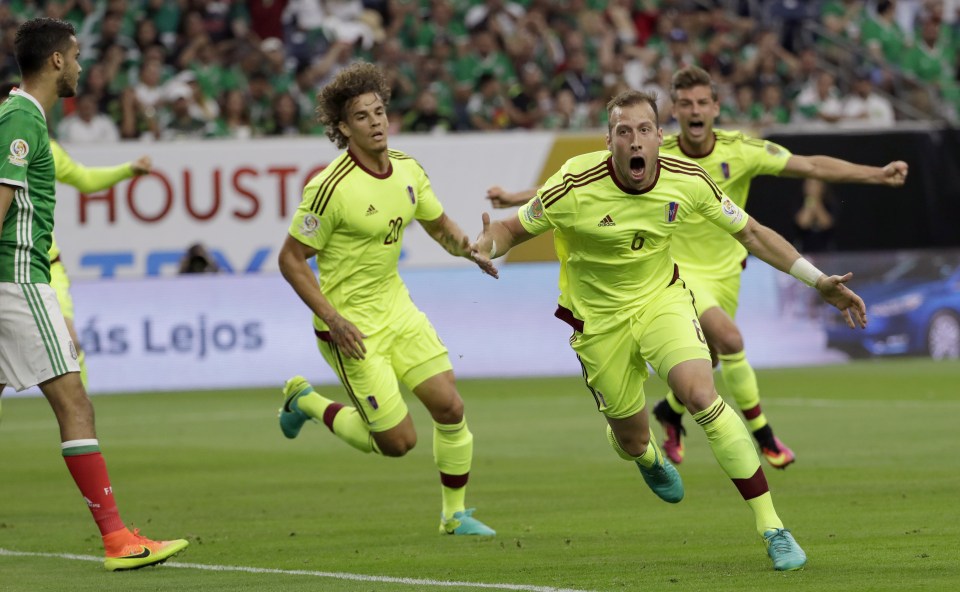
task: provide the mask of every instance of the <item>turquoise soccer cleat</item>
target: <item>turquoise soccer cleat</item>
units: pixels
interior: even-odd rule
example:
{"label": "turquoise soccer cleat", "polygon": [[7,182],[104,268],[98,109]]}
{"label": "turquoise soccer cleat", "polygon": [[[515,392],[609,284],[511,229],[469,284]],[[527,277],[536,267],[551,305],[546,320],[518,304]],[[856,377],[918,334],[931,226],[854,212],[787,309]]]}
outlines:
{"label": "turquoise soccer cleat", "polygon": [[807,560],[805,553],[795,540],[788,529],[772,529],[765,532],[763,536],[769,556],[773,561],[774,569],[778,571],[791,571],[803,568]]}
{"label": "turquoise soccer cleat", "polygon": [[476,508],[471,508],[460,512],[455,512],[452,518],[447,518],[441,514],[441,521],[439,529],[441,534],[462,535],[492,536],[496,534],[495,531],[480,521],[472,517]]}
{"label": "turquoise soccer cleat", "polygon": [[663,500],[669,503],[678,503],[684,498],[684,487],[679,473],[675,467],[666,458],[662,458],[662,464],[654,466],[648,469],[643,467],[638,463],[636,463],[642,475],[644,480],[653,492]]}
{"label": "turquoise soccer cleat", "polygon": [[297,405],[298,397],[314,392],[313,388],[307,380],[301,376],[295,376],[287,381],[283,388],[284,401],[283,405],[279,410],[279,422],[281,430],[285,437],[292,439],[297,437],[304,424],[310,417],[301,411]]}

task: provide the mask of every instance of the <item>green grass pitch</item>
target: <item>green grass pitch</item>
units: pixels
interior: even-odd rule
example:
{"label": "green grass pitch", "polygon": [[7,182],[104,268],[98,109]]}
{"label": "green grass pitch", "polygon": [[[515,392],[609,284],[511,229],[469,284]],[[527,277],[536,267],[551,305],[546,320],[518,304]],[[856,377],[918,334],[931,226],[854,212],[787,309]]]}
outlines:
{"label": "green grass pitch", "polygon": [[[782,472],[764,465],[779,513],[810,557],[805,571],[776,574],[753,527],[751,513],[714,461],[701,430],[688,418],[687,460],[681,467],[687,497],[676,507],[659,501],[645,486],[638,471],[610,451],[591,397],[578,378],[460,381],[469,422],[476,439],[468,502],[499,534],[490,540],[438,536],[439,482],[432,459],[429,420],[420,403],[409,400],[421,441],[408,457],[395,460],[357,453],[333,437],[322,425],[307,425],[298,440],[283,439],[276,422],[280,388],[95,397],[99,435],[124,519],[153,538],[188,537],[191,548],[165,566],[126,573],[106,573],[98,563],[66,556],[100,556],[99,536],[60,456],[56,423],[42,398],[4,399],[0,438],[0,590],[5,592],[201,590],[205,592],[330,590],[387,592],[437,590],[746,591],[768,589],[797,591],[960,590],[960,467],[957,422],[960,411],[960,363],[898,360],[759,372],[764,408],[779,436],[797,452],[799,462]],[[647,400],[657,401],[665,388],[651,380]],[[396,580],[347,579],[346,574],[389,577]],[[254,568],[247,571],[212,571],[215,566]],[[343,400],[340,388],[320,389]]]}

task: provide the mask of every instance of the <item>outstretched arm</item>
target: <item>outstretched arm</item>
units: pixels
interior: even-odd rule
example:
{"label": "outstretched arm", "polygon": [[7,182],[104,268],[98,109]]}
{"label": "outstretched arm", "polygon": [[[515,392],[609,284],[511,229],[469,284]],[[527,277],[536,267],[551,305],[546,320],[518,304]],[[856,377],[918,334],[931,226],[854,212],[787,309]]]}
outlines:
{"label": "outstretched arm", "polygon": [[447,252],[456,257],[464,257],[475,261],[485,273],[489,273],[495,269],[487,260],[486,266],[471,256],[470,241],[468,237],[451,218],[444,213],[434,220],[428,221],[421,220],[420,223],[429,235],[444,248]]}
{"label": "outstretched arm", "polygon": [[152,168],[152,162],[149,156],[143,156],[131,162],[111,167],[88,167],[76,162],[61,148],[53,148],[54,144],[50,143],[54,154],[57,180],[78,189],[82,193],[88,194],[104,190],[128,178],[149,173]]}
{"label": "outstretched arm", "polygon": [[513,247],[534,237],[520,223],[518,216],[514,216],[491,223],[489,215],[485,211],[482,215],[482,230],[476,241],[469,246],[472,257],[484,271],[493,277],[498,278],[498,269],[492,265],[491,260],[506,254]]}
{"label": "outstretched arm", "polygon": [[500,186],[493,186],[488,188],[486,198],[490,200],[493,207],[499,209],[522,205],[528,201],[536,195],[538,188],[532,188],[513,193],[508,192]]}
{"label": "outstretched arm", "polygon": [[894,161],[882,167],[855,164],[844,160],[822,155],[808,156],[792,155],[788,160],[780,176],[793,177],[812,178],[827,182],[855,183],[864,184],[880,184],[895,187],[899,187],[904,184],[908,173],[908,164],[902,161]]}
{"label": "outstretched arm", "polygon": [[850,272],[842,276],[827,276],[802,257],[798,251],[780,235],[771,229],[760,224],[751,218],[744,229],[732,235],[738,240],[753,254],[770,265],[801,280],[808,285],[817,289],[822,299],[842,311],[847,324],[851,328],[858,326],[865,327],[867,322],[865,305],[862,299],[844,284],[853,276]]}
{"label": "outstretched arm", "polygon": [[366,336],[353,324],[341,316],[325,296],[322,291],[316,277],[307,262],[309,258],[317,255],[317,251],[288,235],[278,257],[278,263],[283,276],[300,298],[310,309],[319,318],[329,327],[331,339],[348,358],[363,359],[366,351],[363,340]]}

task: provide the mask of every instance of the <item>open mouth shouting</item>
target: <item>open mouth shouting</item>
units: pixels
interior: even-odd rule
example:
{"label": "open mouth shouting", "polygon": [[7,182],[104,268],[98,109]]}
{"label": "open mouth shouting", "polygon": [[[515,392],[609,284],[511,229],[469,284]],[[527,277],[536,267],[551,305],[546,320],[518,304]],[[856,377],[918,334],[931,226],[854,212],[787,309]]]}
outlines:
{"label": "open mouth shouting", "polygon": [[631,178],[635,181],[639,181],[644,178],[645,170],[645,158],[641,155],[630,157],[629,165]]}
{"label": "open mouth shouting", "polygon": [[692,135],[698,136],[703,134],[705,127],[704,121],[690,121],[688,125],[689,130]]}

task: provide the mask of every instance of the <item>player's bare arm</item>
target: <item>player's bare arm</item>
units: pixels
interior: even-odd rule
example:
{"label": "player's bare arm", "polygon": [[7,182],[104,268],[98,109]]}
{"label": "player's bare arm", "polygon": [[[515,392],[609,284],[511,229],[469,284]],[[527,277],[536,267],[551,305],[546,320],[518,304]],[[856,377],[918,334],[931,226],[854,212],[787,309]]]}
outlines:
{"label": "player's bare arm", "polygon": [[457,257],[464,257],[475,261],[485,273],[490,273],[494,266],[488,260],[484,263],[473,258],[471,253],[469,237],[463,232],[455,222],[444,213],[436,219],[431,221],[419,221],[429,235],[449,253]]}
{"label": "player's bare arm", "polygon": [[482,229],[475,242],[470,245],[471,256],[486,273],[498,279],[498,269],[490,262],[495,258],[504,255],[514,246],[515,246],[534,237],[521,224],[518,217],[514,216],[493,222],[490,221],[489,213],[483,212],[482,217]]}
{"label": "player's bare arm", "polygon": [[307,262],[311,257],[320,256],[316,250],[288,235],[278,257],[278,262],[282,275],[301,299],[329,328],[331,339],[346,356],[355,359],[363,359],[366,350],[363,340],[366,336],[354,325],[340,315],[323,294],[317,279]]}
{"label": "player's bare arm", "polygon": [[[751,218],[744,229],[732,235],[754,255],[777,269],[790,274],[794,266],[802,257],[798,251],[780,235],[771,229],[758,223]],[[822,299],[843,312],[845,321],[850,328],[865,327],[867,322],[865,305],[862,299],[844,284],[852,278],[852,272],[841,276],[829,276],[822,274],[811,283],[818,291]]]}
{"label": "player's bare arm", "polygon": [[879,167],[857,164],[833,157],[820,155],[808,156],[792,155],[788,160],[780,176],[793,177],[812,178],[827,182],[834,182],[887,185],[893,187],[899,187],[905,184],[908,173],[908,165],[903,161],[894,161],[883,167]]}
{"label": "player's bare arm", "polygon": [[538,190],[537,188],[532,188],[514,193],[508,192],[500,186],[493,186],[488,188],[486,198],[490,200],[493,207],[499,209],[507,208],[522,205],[535,196]]}

